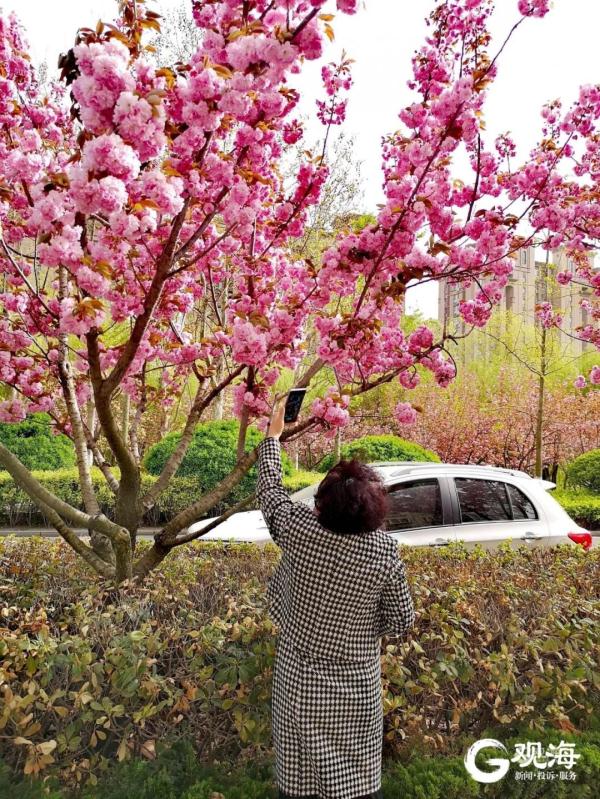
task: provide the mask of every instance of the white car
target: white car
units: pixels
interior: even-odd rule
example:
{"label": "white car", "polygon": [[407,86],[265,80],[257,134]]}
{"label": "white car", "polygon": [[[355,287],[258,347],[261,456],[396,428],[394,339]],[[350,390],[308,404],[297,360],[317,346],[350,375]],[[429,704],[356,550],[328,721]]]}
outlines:
{"label": "white car", "polygon": [[[390,499],[390,508],[385,527],[398,542],[413,546],[442,546],[462,540],[469,549],[478,544],[487,549],[493,549],[498,543],[511,539],[514,545],[525,545],[530,547],[549,546],[560,543],[573,543],[589,549],[594,542],[591,533],[576,524],[548,491],[555,487],[555,483],[534,478],[522,471],[482,465],[467,465],[424,462],[378,462],[369,464],[383,477]],[[246,541],[262,544],[272,540],[261,512],[253,510],[234,514],[200,538],[204,540]],[[292,499],[313,506],[317,483],[291,495]],[[199,531],[215,520],[205,519],[192,525],[190,531]]]}

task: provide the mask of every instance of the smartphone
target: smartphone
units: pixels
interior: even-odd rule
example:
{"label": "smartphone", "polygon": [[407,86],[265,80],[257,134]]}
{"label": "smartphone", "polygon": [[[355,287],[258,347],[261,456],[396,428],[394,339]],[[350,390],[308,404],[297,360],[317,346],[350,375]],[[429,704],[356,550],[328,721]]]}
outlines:
{"label": "smartphone", "polygon": [[289,393],[286,401],[284,417],[284,421],[287,423],[296,421],[299,415],[302,403],[307,390],[306,388],[293,388]]}

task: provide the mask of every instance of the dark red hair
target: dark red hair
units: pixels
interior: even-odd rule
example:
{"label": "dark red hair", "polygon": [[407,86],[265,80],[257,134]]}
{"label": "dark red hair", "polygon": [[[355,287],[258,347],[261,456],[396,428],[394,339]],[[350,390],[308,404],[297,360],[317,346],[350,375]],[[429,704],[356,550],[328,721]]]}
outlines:
{"label": "dark red hair", "polygon": [[315,495],[315,507],[320,523],[329,530],[342,534],[358,534],[378,529],[384,524],[388,506],[387,494],[383,482],[373,469],[357,460],[353,459],[341,461],[329,471],[320,484]]}

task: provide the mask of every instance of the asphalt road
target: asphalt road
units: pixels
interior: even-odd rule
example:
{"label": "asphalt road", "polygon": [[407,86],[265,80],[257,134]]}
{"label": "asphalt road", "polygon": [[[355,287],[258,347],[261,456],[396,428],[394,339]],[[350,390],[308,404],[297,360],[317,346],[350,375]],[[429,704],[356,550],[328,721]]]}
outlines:
{"label": "asphalt road", "polygon": [[[12,528],[0,528],[0,537],[12,536],[19,537],[40,536],[50,538],[56,538],[60,537],[56,530],[52,528],[42,528],[38,527],[28,528],[20,528],[14,527]],[[140,528],[138,534],[138,538],[146,538],[150,539],[162,528],[156,527],[154,528]],[[75,532],[80,536],[85,537],[89,536],[89,531],[86,529],[76,529]]]}

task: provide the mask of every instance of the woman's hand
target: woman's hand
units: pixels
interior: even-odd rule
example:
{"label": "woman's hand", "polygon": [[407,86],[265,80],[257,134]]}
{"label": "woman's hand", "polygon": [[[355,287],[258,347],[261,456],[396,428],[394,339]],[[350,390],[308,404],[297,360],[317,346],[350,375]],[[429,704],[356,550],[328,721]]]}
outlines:
{"label": "woman's hand", "polygon": [[279,439],[284,428],[285,401],[288,395],[286,395],[275,400],[267,432],[267,437],[271,437]]}

